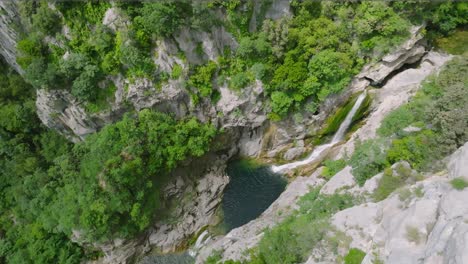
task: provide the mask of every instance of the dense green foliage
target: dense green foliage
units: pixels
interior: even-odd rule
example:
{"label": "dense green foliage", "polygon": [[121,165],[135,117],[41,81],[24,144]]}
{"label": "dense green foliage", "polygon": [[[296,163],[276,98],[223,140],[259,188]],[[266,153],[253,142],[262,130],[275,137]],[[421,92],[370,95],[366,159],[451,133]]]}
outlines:
{"label": "dense green foliage", "polygon": [[357,183],[362,186],[366,181],[369,178],[373,176],[389,165],[385,151],[386,148],[383,141],[373,140],[367,140],[357,145],[357,146],[351,157],[349,162],[352,167],[352,173],[355,178]]}
{"label": "dense green foliage", "polygon": [[[127,116],[121,121],[106,127],[97,134],[89,137],[83,144],[79,144],[74,147],[71,154],[61,158],[54,168],[56,172],[64,175],[64,186],[57,190],[61,199],[51,206],[50,214],[57,216],[56,222],[49,223],[57,226],[66,233],[70,233],[74,229],[82,231],[83,239],[91,241],[103,241],[115,236],[122,237],[127,237],[141,231],[149,225],[158,207],[158,190],[164,182],[163,177],[181,161],[190,156],[201,156],[208,148],[215,132],[214,128],[208,125],[203,125],[192,119],[182,122],[178,122],[167,116],[143,109],[138,115],[137,119]],[[60,208],[61,215],[54,214],[54,208]]]}
{"label": "dense green foliage", "polygon": [[84,251],[68,240],[65,234],[46,226],[45,222],[40,217],[50,198],[55,195],[53,186],[60,180],[60,176],[49,177],[48,169],[56,157],[67,153],[71,147],[64,138],[51,131],[47,131],[40,123],[35,113],[34,92],[33,88],[24,82],[20,76],[4,65],[3,60],[0,65],[0,189],[0,263],[79,263]]}
{"label": "dense green foliage", "polygon": [[344,258],[344,263],[347,264],[361,264],[362,262],[362,261],[366,255],[366,253],[359,249],[355,248],[351,248],[348,253]]}
{"label": "dense green foliage", "polygon": [[[155,212],[159,209],[159,190],[172,169],[188,157],[199,157],[207,151],[215,134],[215,128],[208,124],[201,124],[195,118],[177,121],[166,115],[146,110],[139,112],[137,117],[126,116],[123,120],[103,128],[100,132],[73,146],[60,136],[42,127],[35,114],[34,90],[18,76],[2,65],[2,73],[0,77],[1,93],[0,117],[1,149],[1,169],[0,234],[0,258],[9,263],[79,263],[84,254],[84,250],[68,240],[72,233],[82,242],[103,242],[115,237],[130,237],[145,229],[156,216]],[[70,68],[70,73],[76,69]]]}
{"label": "dense green foliage", "polygon": [[334,175],[343,169],[346,165],[346,161],[344,159],[332,160],[328,159],[324,161],[323,164],[325,166],[321,174],[327,179],[331,179]]}

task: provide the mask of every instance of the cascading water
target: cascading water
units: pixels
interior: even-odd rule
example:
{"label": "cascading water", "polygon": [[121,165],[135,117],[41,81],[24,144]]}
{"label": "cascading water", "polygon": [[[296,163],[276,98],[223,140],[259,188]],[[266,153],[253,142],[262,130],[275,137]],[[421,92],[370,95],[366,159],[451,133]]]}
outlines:
{"label": "cascading water", "polygon": [[277,172],[289,169],[293,169],[300,166],[308,164],[314,161],[325,151],[329,149],[337,143],[342,140],[345,134],[352,122],[354,116],[360,107],[364,100],[366,96],[366,91],[364,91],[357,99],[354,105],[341,124],[338,130],[335,134],[331,142],[323,145],[317,146],[313,151],[307,158],[303,160],[285,164],[279,166],[275,166],[275,165],[271,168],[273,172]]}

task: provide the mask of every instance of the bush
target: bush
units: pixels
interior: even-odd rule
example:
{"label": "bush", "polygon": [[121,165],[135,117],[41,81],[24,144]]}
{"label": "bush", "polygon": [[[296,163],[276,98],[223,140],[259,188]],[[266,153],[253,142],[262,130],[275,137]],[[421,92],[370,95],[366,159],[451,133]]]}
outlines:
{"label": "bush", "polygon": [[173,67],[171,74],[171,78],[173,79],[177,79],[181,76],[183,72],[183,68],[179,64],[175,64]]}
{"label": "bush", "polygon": [[420,233],[418,229],[418,228],[411,226],[407,226],[406,229],[406,237],[408,241],[413,242],[417,244],[419,244],[422,238]]}
{"label": "bush", "polygon": [[329,180],[330,179],[337,173],[343,169],[345,166],[346,168],[346,161],[343,159],[333,160],[329,160],[329,159],[324,161],[324,165],[325,167],[322,172],[322,176]]}
{"label": "bush", "polygon": [[348,252],[348,253],[344,258],[344,263],[347,264],[361,264],[362,262],[362,261],[366,255],[366,253],[359,249],[355,248],[351,248]]}
{"label": "bush", "polygon": [[349,162],[352,167],[352,173],[355,178],[357,183],[361,186],[370,178],[382,170],[389,165],[387,159],[387,155],[385,151],[387,147],[386,146],[383,140],[368,140],[361,143],[357,144],[355,151],[351,157]]}
{"label": "bush", "polygon": [[156,37],[165,37],[170,35],[182,25],[184,21],[184,17],[186,16],[187,8],[189,7],[185,2],[181,1],[168,1],[164,2],[145,2],[140,10],[142,15],[135,17],[135,22],[137,25],[141,25],[142,28]]}
{"label": "bush", "polygon": [[201,66],[196,68],[194,73],[190,76],[189,81],[189,85],[199,90],[201,95],[205,97],[210,97],[213,91],[213,86],[212,82],[215,74],[218,68],[217,64],[211,60],[208,64]]}
{"label": "bush", "polygon": [[61,25],[61,20],[59,15],[55,11],[47,7],[47,2],[42,2],[36,12],[32,17],[33,25],[34,28],[39,30],[42,33],[46,35],[52,35],[60,29]]}
{"label": "bush", "polygon": [[387,153],[389,163],[395,163],[404,160],[409,162],[413,168],[417,169],[426,168],[432,165],[432,161],[437,159],[439,156],[438,152],[436,151],[437,147],[437,143],[435,140],[435,135],[432,131],[428,130],[424,130],[415,135],[408,136],[401,139],[397,139],[393,140],[390,148],[389,148]]}
{"label": "bush", "polygon": [[238,90],[245,87],[250,83],[250,79],[247,73],[241,72],[231,77],[230,84],[230,85],[233,89]]}
{"label": "bush", "polygon": [[95,101],[97,96],[98,92],[97,82],[99,77],[99,68],[93,65],[88,65],[83,68],[83,71],[73,82],[71,93],[77,98],[84,101]]}
{"label": "bush", "polygon": [[390,112],[382,121],[380,126],[377,131],[380,136],[387,137],[399,132],[406,127],[412,124],[415,120],[413,113],[407,105],[405,105]]}
{"label": "bush", "polygon": [[293,102],[293,99],[289,97],[286,93],[276,91],[272,93],[271,98],[271,103],[272,111],[277,114],[281,116],[285,116],[288,113],[291,106]]}
{"label": "bush", "polygon": [[451,184],[454,189],[458,190],[462,190],[468,187],[468,182],[463,178],[461,176],[450,181]]}
{"label": "bush", "polygon": [[386,168],[380,180],[379,181],[378,186],[374,192],[372,196],[375,201],[381,201],[387,198],[391,193],[404,184],[405,180],[404,178],[398,175],[394,176],[391,168]]}

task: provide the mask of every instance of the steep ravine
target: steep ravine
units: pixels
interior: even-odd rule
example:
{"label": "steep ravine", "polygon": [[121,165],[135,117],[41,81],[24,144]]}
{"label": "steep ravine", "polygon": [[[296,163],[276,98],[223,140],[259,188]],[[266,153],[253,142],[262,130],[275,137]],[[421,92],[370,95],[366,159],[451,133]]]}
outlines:
{"label": "steep ravine", "polygon": [[[349,88],[340,94],[329,97],[321,107],[318,115],[304,111],[302,120],[298,123],[291,115],[280,122],[270,122],[262,105],[264,101],[263,84],[258,81],[238,93],[231,90],[225,85],[218,87],[221,99],[215,104],[208,100],[192,106],[187,90],[183,89],[181,80],[172,80],[163,85],[159,91],[155,92],[154,84],[143,78],[131,82],[118,75],[108,77],[118,87],[110,110],[91,114],[85,111],[83,105],[64,90],[38,90],[36,104],[39,118],[48,127],[56,130],[76,142],[106,125],[120,119],[130,106],[135,109],[150,108],[173,113],[178,117],[194,116],[203,121],[210,121],[225,132],[215,140],[218,147],[202,158],[190,161],[172,173],[173,179],[165,189],[164,201],[171,210],[171,217],[179,220],[175,222],[157,222],[146,232],[139,237],[131,240],[116,239],[108,243],[91,245],[102,250],[105,256],[94,263],[130,263],[152,249],[165,253],[185,248],[187,241],[204,227],[216,223],[216,211],[221,202],[223,191],[229,181],[226,172],[226,163],[235,156],[257,157],[262,156],[274,157],[291,146],[293,142],[303,142],[307,137],[320,129],[327,117],[354,94],[364,90],[371,82],[378,83],[384,82],[387,76],[404,65],[418,61],[426,52],[421,33],[422,27],[415,27],[409,40],[391,54],[383,58],[380,62],[369,65],[355,78]],[[308,192],[308,186],[316,183],[315,177],[297,177],[280,197],[260,218],[232,231],[226,236],[208,245],[200,252],[199,262],[215,247],[230,247],[224,257],[235,258],[246,248],[253,246],[261,235],[258,230],[275,224],[287,215],[295,206],[288,207],[300,196]],[[156,63],[168,72],[179,62],[176,54],[179,47],[191,63],[197,64],[204,60],[217,58],[226,47],[234,48],[238,42],[222,27],[216,27],[208,32],[193,31],[185,28],[176,33],[173,39],[158,44]],[[16,54],[15,47],[19,32],[4,26],[16,22],[18,11],[14,0],[0,3],[4,12],[0,17],[0,43],[2,54],[11,66],[21,72],[15,60]],[[288,1],[275,0],[265,16],[275,19],[290,14]],[[111,28],[125,27],[125,20],[112,7],[106,13],[104,21]],[[199,56],[194,52],[199,41],[203,43],[203,55]],[[295,158],[305,153],[305,148],[295,152]],[[435,61],[433,69],[425,68],[428,73],[440,66]],[[73,239],[79,242],[79,232]],[[282,210],[282,214],[278,215],[278,210]]]}
{"label": "steep ravine", "polygon": [[[225,236],[216,238],[212,240],[202,249],[197,257],[197,263],[203,263],[206,258],[213,252],[222,252],[223,259],[242,259],[245,255],[246,250],[255,246],[261,238],[265,228],[271,227],[285,219],[293,210],[297,208],[296,202],[300,197],[308,192],[311,187],[322,185],[325,181],[318,177],[321,172],[320,168],[309,176],[299,176],[292,181],[278,199],[258,218],[241,227],[233,230]],[[413,95],[420,85],[423,80],[432,73],[437,72],[451,57],[443,54],[431,51],[422,57],[420,65],[416,68],[407,69],[395,75],[382,86],[381,88],[369,91],[374,99],[371,108],[371,112],[364,122],[364,125],[356,131],[346,143],[335,147],[331,151],[329,155],[332,157],[346,152],[350,153],[352,146],[357,138],[364,139],[373,137],[383,117],[392,110],[407,102],[409,98]],[[322,191],[328,193],[334,193],[337,189],[345,187],[349,188],[357,185],[349,172],[349,168],[347,168],[334,177],[322,187]],[[360,83],[356,79],[354,83]],[[365,188],[371,188],[366,185]],[[373,66],[374,69],[379,67]]]}

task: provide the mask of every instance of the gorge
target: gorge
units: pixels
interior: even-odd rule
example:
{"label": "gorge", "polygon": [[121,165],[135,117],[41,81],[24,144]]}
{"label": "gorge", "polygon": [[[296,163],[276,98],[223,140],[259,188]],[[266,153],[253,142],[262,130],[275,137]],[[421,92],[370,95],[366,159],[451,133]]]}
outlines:
{"label": "gorge", "polygon": [[30,1],[4,0],[0,2],[0,263],[12,264],[35,263],[144,264],[175,263],[238,264],[355,263],[465,263],[468,211],[464,202],[468,197],[467,158],[468,124],[467,55],[467,3],[452,1],[291,1],[287,0],[171,1]]}

